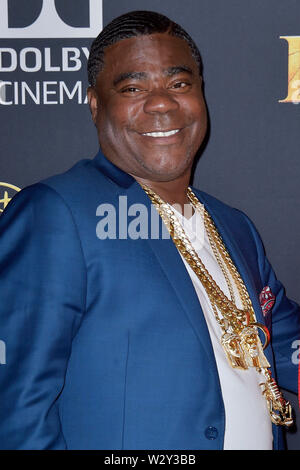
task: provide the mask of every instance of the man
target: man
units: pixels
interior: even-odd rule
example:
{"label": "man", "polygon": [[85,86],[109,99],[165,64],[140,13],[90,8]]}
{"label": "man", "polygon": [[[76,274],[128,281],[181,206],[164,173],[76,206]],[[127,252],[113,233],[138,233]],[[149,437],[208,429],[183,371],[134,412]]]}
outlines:
{"label": "man", "polygon": [[[277,377],[280,386],[296,391],[297,367],[292,361],[292,342],[299,337],[299,307],[287,298],[264,254],[262,243],[253,225],[244,214],[197,190],[188,190],[195,154],[205,138],[207,117],[202,90],[201,59],[195,43],[182,28],[163,16],[153,12],[131,12],[116,19],[105,28],[93,43],[88,64],[90,85],[88,96],[92,117],[97,129],[101,150],[94,160],[83,160],[65,174],[52,177],[21,191],[11,202],[0,220],[1,338],[7,344],[7,364],[0,369],[1,408],[0,415],[0,447],[7,449],[282,449],[281,424],[291,424],[290,408],[281,396],[270,374]],[[159,212],[165,224],[163,233],[152,230]],[[130,231],[130,223],[147,208],[147,215]],[[185,207],[191,209],[189,221],[179,213]],[[265,323],[272,326],[270,345]],[[193,240],[194,219],[198,228]]]}

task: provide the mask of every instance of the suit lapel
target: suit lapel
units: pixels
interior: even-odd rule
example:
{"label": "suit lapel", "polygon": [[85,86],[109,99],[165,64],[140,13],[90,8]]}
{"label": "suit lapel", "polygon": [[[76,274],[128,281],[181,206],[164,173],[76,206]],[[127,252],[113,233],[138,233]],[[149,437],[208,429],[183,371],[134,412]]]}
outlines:
{"label": "suit lapel", "polygon": [[[212,370],[216,373],[216,364],[213,350],[208,329],[199,300],[190,277],[178,251],[171,238],[165,239],[153,239],[150,236],[146,241],[153,252],[165,275],[169,281],[173,289],[173,295],[177,297],[190,323],[206,353],[208,362],[212,365]],[[146,206],[150,215],[151,211],[151,202],[149,198],[140,186],[136,182],[125,191],[128,198],[128,207],[138,201]],[[150,227],[150,217],[149,219],[148,227]]]}

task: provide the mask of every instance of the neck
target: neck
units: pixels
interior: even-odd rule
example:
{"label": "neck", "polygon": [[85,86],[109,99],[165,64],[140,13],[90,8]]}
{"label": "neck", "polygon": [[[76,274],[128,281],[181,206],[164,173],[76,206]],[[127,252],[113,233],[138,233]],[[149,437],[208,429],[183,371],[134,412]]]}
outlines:
{"label": "neck", "polygon": [[166,202],[172,205],[176,203],[180,205],[183,209],[185,204],[189,204],[189,200],[187,196],[187,190],[189,185],[190,177],[190,172],[189,172],[172,181],[153,181],[146,179],[134,176],[138,183],[142,185],[145,185],[157,194]]}

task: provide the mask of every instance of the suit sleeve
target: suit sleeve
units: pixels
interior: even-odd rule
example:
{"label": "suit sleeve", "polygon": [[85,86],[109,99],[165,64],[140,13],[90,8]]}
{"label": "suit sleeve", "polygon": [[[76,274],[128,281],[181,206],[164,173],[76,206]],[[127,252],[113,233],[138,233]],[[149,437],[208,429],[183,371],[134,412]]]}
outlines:
{"label": "suit sleeve", "polygon": [[259,235],[252,222],[243,214],[249,225],[255,240],[257,248],[260,273],[263,287],[269,286],[276,298],[272,311],[272,336],[271,341],[274,354],[277,379],[279,386],[284,388],[294,393],[298,393],[298,365],[299,361],[297,351],[299,347],[300,329],[300,308],[295,302],[287,298],[284,287],[276,277],[271,265],[266,256],[263,244]]}
{"label": "suit sleeve", "polygon": [[59,396],[62,391],[73,339],[80,325],[85,307],[86,283],[86,270],[79,238],[71,213],[61,196],[47,185],[39,183],[23,190],[14,197],[0,218],[0,337],[2,348],[2,361],[0,361],[0,449],[66,449],[66,443],[61,428],[58,404]]}

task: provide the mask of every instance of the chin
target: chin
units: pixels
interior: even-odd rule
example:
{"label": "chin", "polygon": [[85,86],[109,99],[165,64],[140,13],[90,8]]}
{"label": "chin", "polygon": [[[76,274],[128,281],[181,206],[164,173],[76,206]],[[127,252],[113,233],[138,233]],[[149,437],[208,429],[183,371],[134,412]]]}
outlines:
{"label": "chin", "polygon": [[149,171],[149,180],[151,175],[151,177],[153,181],[162,181],[160,182],[166,181],[164,182],[172,181],[180,177],[181,176],[190,169],[190,167],[186,168],[181,168],[177,167],[173,168],[167,168],[163,167],[161,168],[156,168],[151,170],[153,171]]}
{"label": "chin", "polygon": [[192,165],[193,159],[188,161],[181,162],[175,159],[174,160],[163,163],[161,161],[159,165],[153,166],[150,170],[153,175],[157,175],[162,180],[169,181],[177,178],[181,176],[186,172],[189,171]]}

